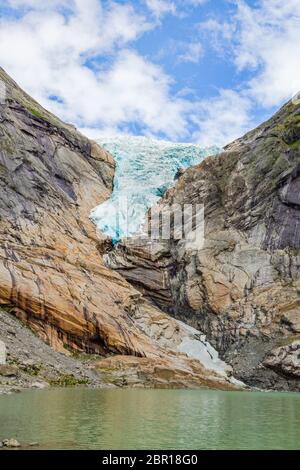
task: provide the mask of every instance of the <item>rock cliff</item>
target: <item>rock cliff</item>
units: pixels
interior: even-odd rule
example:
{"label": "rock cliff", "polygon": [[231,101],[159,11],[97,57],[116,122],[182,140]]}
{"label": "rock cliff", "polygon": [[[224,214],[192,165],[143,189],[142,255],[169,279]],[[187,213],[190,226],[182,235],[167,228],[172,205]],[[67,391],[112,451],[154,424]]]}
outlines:
{"label": "rock cliff", "polygon": [[[110,154],[82,135],[72,125],[67,125],[45,110],[25,93],[17,85],[1,68],[0,79],[6,93],[0,104],[0,302],[1,308],[16,316],[56,350],[66,353],[69,349],[106,356],[116,353],[123,356],[109,359],[109,364],[101,361],[97,367],[104,382],[113,383],[114,370],[118,380],[122,369],[122,384],[125,385],[129,361],[135,377],[136,385],[151,384],[158,386],[212,386],[224,388],[233,388],[227,367],[217,357],[205,367],[192,353],[189,358],[182,346],[184,338],[201,345],[197,338],[198,332],[191,332],[150,303],[120,275],[105,266],[101,255],[103,247],[89,218],[90,211],[110,196],[113,184],[114,162]],[[10,350],[13,356],[13,343]]]}
{"label": "rock cliff", "polygon": [[205,237],[204,244],[189,250],[188,232],[183,240],[176,240],[174,236],[168,241],[158,240],[149,244],[123,240],[115,251],[106,256],[107,265],[115,269],[160,308],[203,331],[225,360],[231,363],[237,376],[249,384],[265,388],[300,390],[299,373],[300,289],[300,106],[289,101],[273,118],[242,138],[227,146],[220,155],[207,158],[200,164],[185,171],[174,187],[165,194],[154,211],[160,211],[175,204],[203,204],[205,211]]}
{"label": "rock cliff", "polygon": [[18,88],[10,78],[1,70],[0,77],[6,86],[6,101],[1,105],[0,142],[0,215],[1,219],[0,232],[1,247],[0,256],[0,303],[21,318],[53,345],[66,344],[79,349],[103,352],[113,347],[119,352],[139,353],[139,341],[135,332],[130,333],[126,327],[127,317],[125,312],[130,306],[132,292],[121,277],[104,267],[98,251],[95,231],[89,220],[89,212],[94,205],[108,197],[112,188],[114,172],[114,163],[110,155],[81,135],[73,127],[64,124],[42,108]]}

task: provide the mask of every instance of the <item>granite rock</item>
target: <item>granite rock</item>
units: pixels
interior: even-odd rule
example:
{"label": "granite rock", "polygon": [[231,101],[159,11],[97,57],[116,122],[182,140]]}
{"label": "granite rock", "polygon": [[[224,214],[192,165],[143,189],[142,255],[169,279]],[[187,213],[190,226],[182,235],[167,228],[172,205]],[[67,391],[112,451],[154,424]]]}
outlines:
{"label": "granite rock", "polygon": [[[265,380],[261,377],[264,358],[282,341],[300,332],[300,143],[299,139],[300,117],[300,107],[290,101],[270,120],[226,147],[220,155],[206,158],[202,163],[185,171],[179,178],[174,187],[167,192],[154,210],[159,211],[179,205],[204,205],[205,215],[204,242],[192,247],[189,243],[189,232],[179,241],[174,235],[168,240],[156,240],[146,243],[137,236],[135,240],[123,240],[116,249],[106,256],[106,264],[121,274],[145,296],[163,310],[204,332],[223,358],[232,363],[238,376],[252,385],[268,388],[281,388],[283,374],[275,374],[268,368],[263,368]],[[253,356],[249,357],[249,347],[255,346]],[[281,372],[285,374],[286,368],[282,363]],[[271,387],[268,377],[272,373]],[[244,366],[238,368],[238,362]]]}

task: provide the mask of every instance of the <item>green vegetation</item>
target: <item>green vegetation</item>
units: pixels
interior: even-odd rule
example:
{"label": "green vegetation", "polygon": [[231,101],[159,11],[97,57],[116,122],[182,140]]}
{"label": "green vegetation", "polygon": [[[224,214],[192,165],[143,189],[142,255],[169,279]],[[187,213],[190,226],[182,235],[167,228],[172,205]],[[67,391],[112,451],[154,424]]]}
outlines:
{"label": "green vegetation", "polygon": [[290,148],[298,148],[300,145],[300,114],[296,114],[290,112],[285,120],[279,125],[277,127],[278,132],[281,134],[284,141]]}
{"label": "green vegetation", "polygon": [[31,376],[37,376],[41,372],[42,366],[38,364],[33,364],[35,365],[27,365],[21,368],[27,374]]}
{"label": "green vegetation", "polygon": [[287,252],[289,256],[300,256],[300,248],[296,248],[292,249],[293,248],[290,248],[286,249],[286,251]]}
{"label": "green vegetation", "polygon": [[294,148],[299,148],[300,146],[300,138],[299,140],[291,144],[289,144],[289,147],[293,149]]}
{"label": "green vegetation", "polygon": [[26,108],[28,112],[29,112],[34,116],[40,119],[44,119],[45,121],[45,115],[44,117],[43,113],[36,109],[28,106]]}
{"label": "green vegetation", "polygon": [[287,338],[284,338],[278,342],[278,347],[282,347],[291,345],[292,344],[297,341],[300,341],[300,335],[294,335],[296,336],[291,336]]}
{"label": "green vegetation", "polygon": [[55,379],[50,380],[50,384],[51,386],[64,387],[73,387],[79,385],[87,385],[91,382],[87,379],[78,379],[73,375],[62,374],[61,376]]}
{"label": "green vegetation", "polygon": [[73,358],[79,360],[83,362],[96,361],[97,361],[102,357],[97,354],[90,354],[72,349],[68,344],[64,343],[63,345],[64,349],[66,349],[71,354]]}

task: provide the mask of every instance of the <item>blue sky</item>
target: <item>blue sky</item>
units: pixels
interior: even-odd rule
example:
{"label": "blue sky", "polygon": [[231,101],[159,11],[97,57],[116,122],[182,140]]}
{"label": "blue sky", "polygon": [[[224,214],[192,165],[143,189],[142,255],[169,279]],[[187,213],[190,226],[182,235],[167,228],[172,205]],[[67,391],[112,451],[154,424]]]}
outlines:
{"label": "blue sky", "polygon": [[133,0],[129,1],[71,0],[0,0],[0,64],[31,94],[45,106],[63,119],[74,123],[85,133],[94,138],[100,135],[126,133],[151,136],[176,141],[196,142],[202,145],[225,145],[265,119],[300,89],[300,67],[298,58],[300,42],[300,0],[183,0]]}

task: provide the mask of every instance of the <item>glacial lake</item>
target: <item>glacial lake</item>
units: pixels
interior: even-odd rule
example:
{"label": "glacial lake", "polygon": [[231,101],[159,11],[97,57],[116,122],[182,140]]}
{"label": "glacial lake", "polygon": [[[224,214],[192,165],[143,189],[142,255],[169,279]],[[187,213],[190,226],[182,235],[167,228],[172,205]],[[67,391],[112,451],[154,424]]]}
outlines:
{"label": "glacial lake", "polygon": [[38,440],[40,449],[153,449],[158,450],[185,449],[300,449],[300,394],[285,393],[225,392],[205,390],[97,390],[81,388],[79,389],[53,389],[45,391],[27,391],[19,394],[0,396],[0,439],[14,437],[24,445]]}

